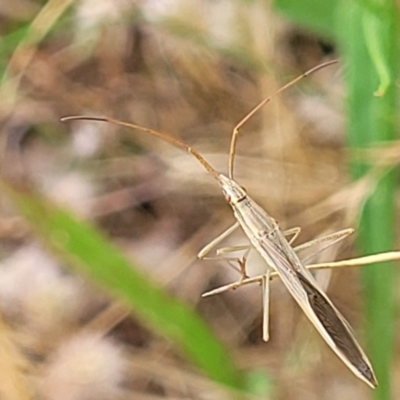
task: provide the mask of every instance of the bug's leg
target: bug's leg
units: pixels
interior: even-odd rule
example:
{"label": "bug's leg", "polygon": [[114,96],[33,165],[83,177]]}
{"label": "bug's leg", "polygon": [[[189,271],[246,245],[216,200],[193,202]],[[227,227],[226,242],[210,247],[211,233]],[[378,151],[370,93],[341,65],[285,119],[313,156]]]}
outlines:
{"label": "bug's leg", "polygon": [[[252,248],[252,245],[239,245],[241,246],[227,247],[221,248],[216,250],[216,256],[212,257],[203,257],[202,260],[211,261],[224,261],[228,263],[228,265],[241,274],[241,280],[248,278],[246,271],[246,265],[247,257]],[[230,257],[226,255],[230,253],[241,252],[242,250],[246,253],[241,257]]]}
{"label": "bug's leg", "polygon": [[297,251],[301,251],[314,245],[317,244],[325,242],[329,242],[326,247],[323,248],[323,250],[342,240],[351,234],[355,232],[353,228],[347,228],[349,229],[344,229],[327,235],[307,242],[295,247],[294,250]]}
{"label": "bug's leg", "polygon": [[270,269],[271,268],[268,268],[266,274],[262,276],[262,290],[263,312],[263,339],[266,343],[269,339],[269,304],[270,298],[269,293]]}
{"label": "bug's leg", "polygon": [[321,252],[335,244],[340,241],[344,239],[351,234],[354,233],[354,229],[349,228],[329,234],[320,238],[315,239],[295,247],[294,248],[294,252],[299,252],[317,244],[327,243],[315,252],[307,256],[307,257],[301,261],[305,263],[317,254]]}
{"label": "bug's leg", "polygon": [[[243,245],[231,247],[224,247],[216,250],[216,256],[207,257],[207,255],[226,238],[230,235],[239,227],[239,223],[236,222],[208,244],[198,253],[198,258],[202,260],[215,261],[227,261],[229,265],[239,272],[241,275],[241,280],[245,279],[248,277],[246,273],[245,267],[247,256],[251,249],[251,245]],[[241,258],[237,257],[227,257],[226,255],[230,253],[238,252],[239,251],[245,251],[245,255]]]}
{"label": "bug's leg", "polygon": [[[204,297],[214,294],[218,294],[231,289],[236,289],[244,284],[252,283],[246,273],[246,263],[248,254],[252,248],[249,246],[239,246],[239,250],[246,250],[245,256],[244,254],[242,258],[231,258],[229,259],[221,257],[216,259],[220,260],[221,259],[227,261],[229,264],[231,266],[240,273],[241,276],[239,281],[229,284],[213,290],[202,295]],[[260,280],[258,276],[255,282]],[[237,248],[232,248],[235,252]],[[238,268],[236,264],[238,264]]]}
{"label": "bug's leg", "polygon": [[[246,272],[246,264],[248,255],[250,252],[252,248],[252,246],[248,245],[242,245],[244,246],[239,246],[232,248],[227,248],[221,249],[217,252],[218,256],[223,251],[232,251],[245,250],[245,251],[244,255],[240,258],[231,258],[227,260],[230,263],[234,268],[236,263],[238,264],[241,277],[237,287],[239,287],[240,286],[242,281],[248,278],[249,278]],[[225,259],[227,258],[223,258],[221,259]]]}
{"label": "bug's leg", "polygon": [[[316,269],[324,269],[348,267],[352,267],[361,266],[384,262],[395,261],[400,260],[400,252],[387,252],[373,255],[355,258],[347,260],[315,264],[307,265],[306,268],[311,270]],[[233,290],[241,286],[254,283],[263,284],[263,280],[266,275],[261,275],[244,279],[238,286],[238,282],[231,283],[202,294],[202,297],[206,297],[222,293],[229,290]],[[269,281],[279,275],[274,271],[273,271],[269,273]]]}
{"label": "bug's leg", "polygon": [[[202,258],[208,260],[226,260],[233,268],[237,270],[241,273],[241,279],[238,283],[238,287],[240,286],[240,282],[244,280],[249,277],[246,272],[246,263],[248,255],[252,248],[252,245],[240,245],[242,246],[227,247],[218,249],[216,253],[218,257],[210,258]],[[285,231],[283,233],[284,236],[292,236],[289,241],[289,245],[297,238],[301,231],[301,227],[296,227]],[[225,254],[231,253],[246,250],[245,255],[241,258],[232,258],[224,257]],[[236,264],[240,265],[239,266],[239,270],[236,265]]]}
{"label": "bug's leg", "polygon": [[214,259],[220,259],[237,260],[238,258],[239,257],[235,257],[229,258],[231,257],[225,257],[226,254],[242,251],[246,251],[246,254],[245,259],[252,248],[253,247],[249,244],[247,245],[241,245],[230,247],[225,247],[217,249],[216,253],[217,257],[211,258],[204,258],[205,260]]}
{"label": "bug's leg", "polygon": [[[269,293],[269,282],[262,283],[265,281],[265,275],[260,275],[255,277],[249,278],[246,273],[245,267],[247,254],[242,259],[234,258],[229,259],[225,257],[222,257],[222,255],[239,250],[246,250],[246,246],[240,246],[229,248],[222,248],[217,250],[217,257],[205,257],[209,252],[225,238],[237,228],[237,223],[225,231],[200,251],[198,256],[200,259],[211,260],[219,260],[224,259],[233,267],[240,272],[242,277],[239,281],[228,284],[212,290],[203,294],[202,297],[206,297],[225,292],[225,291],[234,290],[241,286],[253,283],[259,283],[264,285]],[[289,241],[290,244],[297,238],[301,231],[301,227],[296,227],[285,231],[283,233],[285,237],[293,235]],[[268,281],[276,276],[276,272],[271,275],[271,271],[268,267]],[[239,268],[233,264],[235,263],[239,264]],[[248,246],[248,251],[250,251],[252,247]],[[265,292],[263,287],[263,297]],[[263,319],[264,321],[265,315]]]}
{"label": "bug's leg", "polygon": [[[315,264],[305,265],[308,270],[329,269],[335,268],[356,267],[374,264],[386,262],[396,261],[400,261],[400,251],[396,251],[394,252],[388,252],[372,255],[354,258],[346,260],[328,262]],[[277,277],[278,275],[274,270],[270,275],[271,279]],[[255,281],[261,277],[255,277],[250,279]],[[247,283],[252,283],[252,281]],[[246,284],[247,282],[243,283]]]}
{"label": "bug's leg", "polygon": [[225,291],[234,290],[241,286],[254,283],[262,283],[262,280],[264,275],[259,275],[259,276],[248,278],[245,279],[240,282],[236,282],[225,285],[202,294],[202,297],[207,297],[225,292]]}
{"label": "bug's leg", "polygon": [[208,244],[201,249],[197,256],[199,259],[204,260],[208,260],[207,255],[226,238],[230,235],[239,227],[239,223],[235,221],[235,223],[223,232],[217,237]]}
{"label": "bug's leg", "polygon": [[292,236],[288,241],[290,245],[294,242],[299,235],[301,231],[301,228],[299,227],[294,227],[296,228],[292,228],[282,232],[285,237]]}
{"label": "bug's leg", "polygon": [[[220,242],[237,228],[236,223],[211,242],[211,243],[201,250],[198,257],[205,260],[224,260],[228,262],[230,266],[231,266],[241,274],[241,279],[237,282],[221,287],[222,291],[225,291],[231,289],[236,289],[243,284],[247,284],[248,283],[247,279],[249,278],[246,272],[246,263],[248,254],[252,248],[250,245],[221,248],[217,250],[217,257],[204,257],[210,252],[212,248],[219,244]],[[301,227],[295,227],[283,232],[284,236],[292,236],[289,241],[289,245],[297,238],[301,231]],[[245,254],[242,258],[229,258],[223,256],[226,254],[243,250],[247,250]],[[260,282],[262,277],[258,275],[256,282]],[[218,294],[213,292],[212,294]],[[218,288],[214,290],[220,289]]]}
{"label": "bug's leg", "polygon": [[347,260],[338,261],[308,265],[306,268],[311,270],[316,269],[327,269],[334,268],[351,267],[362,266],[379,263],[385,262],[396,261],[400,260],[400,252],[386,252],[383,253],[355,258]]}

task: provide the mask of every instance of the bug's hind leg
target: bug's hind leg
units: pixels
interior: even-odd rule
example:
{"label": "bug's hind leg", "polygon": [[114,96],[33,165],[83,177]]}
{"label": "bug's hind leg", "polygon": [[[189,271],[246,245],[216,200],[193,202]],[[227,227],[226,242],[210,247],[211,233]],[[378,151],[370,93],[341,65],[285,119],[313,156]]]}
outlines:
{"label": "bug's hind leg", "polygon": [[270,278],[270,268],[268,268],[266,274],[262,276],[262,300],[263,304],[262,308],[263,312],[263,339],[266,343],[269,339],[269,311],[270,295],[269,291],[270,285],[269,286]]}
{"label": "bug's hind leg", "polygon": [[247,278],[239,282],[236,282],[225,285],[212,290],[204,293],[203,292],[202,297],[207,297],[225,292],[225,291],[234,290],[241,286],[247,285],[248,284],[257,283],[262,284],[262,280],[264,275],[260,275],[251,278]]}
{"label": "bug's hind leg", "polygon": [[239,222],[235,222],[235,223],[223,232],[209,243],[201,249],[197,256],[199,259],[204,260],[208,260],[211,259],[206,256],[226,238],[232,234],[239,226]]}

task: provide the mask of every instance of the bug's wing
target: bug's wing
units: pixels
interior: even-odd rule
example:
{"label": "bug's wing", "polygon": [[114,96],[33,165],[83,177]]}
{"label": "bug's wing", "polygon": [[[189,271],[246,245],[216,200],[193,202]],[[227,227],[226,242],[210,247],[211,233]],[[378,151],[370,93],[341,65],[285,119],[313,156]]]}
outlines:
{"label": "bug's wing", "polygon": [[377,381],[370,363],[367,357],[355,339],[352,329],[347,321],[331,302],[328,297],[299,272],[297,272],[299,281],[307,294],[308,300],[308,306],[302,307],[307,316],[318,330],[322,336],[334,351],[353,372],[373,388],[377,387]]}
{"label": "bug's wing", "polygon": [[[350,325],[329,299],[326,294],[322,291],[309,271],[300,264],[295,253],[294,255],[289,251],[282,251],[283,246],[270,241],[263,245],[268,247],[268,252],[274,261],[274,266],[283,283],[326,342],[331,348],[349,368],[353,373],[374,389],[377,385],[377,381],[370,363],[367,357],[357,342]],[[288,256],[296,257],[289,261]]]}

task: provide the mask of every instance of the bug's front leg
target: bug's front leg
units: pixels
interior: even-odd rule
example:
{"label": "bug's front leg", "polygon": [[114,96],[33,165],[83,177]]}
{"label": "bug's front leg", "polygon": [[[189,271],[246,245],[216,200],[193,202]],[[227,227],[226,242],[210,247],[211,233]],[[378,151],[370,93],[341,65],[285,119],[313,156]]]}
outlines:
{"label": "bug's front leg", "polygon": [[[246,263],[248,254],[252,248],[251,245],[243,245],[231,247],[226,247],[220,248],[216,250],[216,255],[210,257],[206,256],[217,246],[225,239],[229,236],[239,227],[239,223],[236,222],[208,244],[198,253],[198,257],[200,260],[217,261],[226,261],[232,267],[240,273],[241,277],[240,282],[248,277],[246,273]],[[238,252],[239,251],[245,251],[244,255],[241,257],[228,257],[227,254]]]}
{"label": "bug's front leg", "polygon": [[215,260],[215,257],[207,257],[208,254],[226,238],[232,234],[239,226],[239,222],[237,222],[231,226],[214,239],[209,243],[201,249],[197,256],[200,260]]}
{"label": "bug's front leg", "polygon": [[248,284],[257,283],[262,284],[263,275],[259,275],[251,278],[247,278],[239,282],[236,282],[225,285],[212,290],[204,293],[203,292],[202,297],[207,297],[218,294],[222,293],[229,290],[234,290],[238,288],[239,286],[243,286]]}

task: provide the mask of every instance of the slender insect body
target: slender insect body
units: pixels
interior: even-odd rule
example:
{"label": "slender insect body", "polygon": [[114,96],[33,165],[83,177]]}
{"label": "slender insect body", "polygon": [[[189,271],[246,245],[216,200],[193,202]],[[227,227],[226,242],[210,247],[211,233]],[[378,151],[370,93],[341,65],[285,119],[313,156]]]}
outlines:
{"label": "slender insect body", "polygon": [[236,219],[253,246],[263,258],[269,268],[276,271],[290,293],[330,347],[354,373],[372,387],[376,387],[377,382],[368,359],[356,341],[350,325],[320,288],[312,274],[304,267],[296,253],[280,230],[277,222],[272,218],[250,197],[246,194],[245,190],[234,181],[224,175],[220,175],[220,185],[225,196],[232,208]]}
{"label": "slender insect body", "polygon": [[[235,261],[239,263],[239,271],[243,277],[240,281],[211,291],[203,295],[208,295],[220,293],[231,288],[236,288],[244,284],[256,282],[262,282],[264,311],[263,336],[264,340],[268,340],[268,307],[269,301],[268,282],[273,273],[277,273],[288,290],[324,339],[334,352],[340,357],[353,373],[373,388],[377,386],[377,382],[368,359],[357,342],[350,326],[346,320],[319,287],[313,276],[302,263],[297,255],[296,250],[307,248],[315,243],[329,240],[335,243],[354,231],[350,228],[322,238],[308,242],[294,249],[291,244],[294,239],[300,232],[300,228],[294,228],[285,232],[281,231],[277,222],[253,200],[248,196],[244,188],[234,181],[233,176],[235,152],[239,130],[254,114],[275,96],[301,79],[322,68],[337,62],[330,61],[315,67],[283,86],[271,96],[263,100],[238,123],[234,129],[232,135],[228,167],[229,171],[228,176],[219,173],[204,159],[202,155],[185,143],[171,136],[149,128],[109,118],[103,118],[83,116],[66,117],[62,121],[73,120],[88,120],[112,123],[116,125],[133,129],[148,133],[184,150],[194,156],[203,166],[213,178],[217,180],[227,201],[231,206],[237,222],[200,251],[198,257],[205,260],[209,253],[239,226],[243,229],[252,246],[239,246],[235,248],[228,248],[217,250],[217,259],[221,259],[225,253],[241,250],[249,251],[252,247],[259,253],[267,264],[266,272],[263,276],[248,278],[245,269],[246,256],[240,259],[226,257],[227,261],[232,265]],[[285,239],[288,235],[292,236],[290,240]]]}
{"label": "slender insect body", "polygon": [[273,233],[279,229],[277,222],[266,213],[246,192],[238,183],[222,174],[219,175],[220,180],[219,182],[223,193],[227,201],[232,208],[235,217],[248,237],[259,236],[261,240],[265,238],[265,235],[273,235]]}

